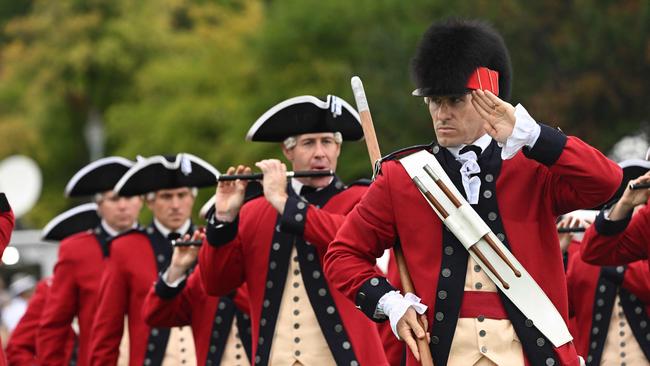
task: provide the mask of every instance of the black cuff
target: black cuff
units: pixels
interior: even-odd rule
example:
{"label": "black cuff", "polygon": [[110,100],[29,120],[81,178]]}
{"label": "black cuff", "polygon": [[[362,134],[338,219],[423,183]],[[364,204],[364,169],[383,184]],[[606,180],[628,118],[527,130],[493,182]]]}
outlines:
{"label": "black cuff", "polygon": [[280,221],[280,231],[301,236],[302,236],[304,232],[307,215],[307,211],[309,204],[302,200],[294,196],[289,196],[285,204],[283,214]]}
{"label": "black cuff", "polygon": [[380,318],[375,317],[378,302],[382,296],[391,291],[398,291],[383,277],[373,277],[364,283],[357,294],[356,299],[356,305],[362,312],[372,320],[376,322],[382,322],[386,320],[387,316]]}
{"label": "black cuff", "polygon": [[522,150],[525,156],[531,159],[533,159],[547,166],[553,165],[558,159],[563,151],[567,141],[567,136],[559,130],[540,123],[540,134],[533,148],[525,147]]}
{"label": "black cuff", "polygon": [[0,212],[6,212],[11,211],[11,207],[7,199],[5,193],[0,193]]}
{"label": "black cuff", "polygon": [[176,287],[171,287],[166,284],[162,277],[162,272],[159,276],[154,288],[157,295],[161,298],[166,300],[171,299],[176,296],[182,291],[186,284],[187,277]]}
{"label": "black cuff", "polygon": [[208,220],[208,225],[206,225],[206,238],[209,244],[216,247],[222,246],[234,240],[237,235],[238,230],[238,226],[239,216],[236,217],[234,221],[230,223],[226,223],[218,221],[213,214]]}
{"label": "black cuff", "polygon": [[627,227],[631,219],[632,215],[632,210],[627,214],[625,218],[615,221],[605,219],[604,214],[606,210],[602,210],[598,215],[594,223],[597,232],[603,235],[612,236],[620,233],[624,231]]}

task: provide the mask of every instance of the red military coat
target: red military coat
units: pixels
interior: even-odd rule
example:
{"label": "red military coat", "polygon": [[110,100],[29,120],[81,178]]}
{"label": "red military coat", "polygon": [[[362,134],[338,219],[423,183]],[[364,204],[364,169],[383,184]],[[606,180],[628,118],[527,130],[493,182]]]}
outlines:
{"label": "red military coat", "polygon": [[[250,345],[251,347],[248,296],[245,286],[237,290],[235,296],[225,296],[221,298],[207,295],[201,285],[200,273],[195,270],[182,284],[175,288],[167,286],[161,278],[150,289],[143,306],[143,315],[147,324],[156,327],[173,327],[191,325],[194,338],[198,365],[205,365],[209,356],[214,366],[219,365],[232,324],[233,317],[237,317],[239,332],[250,359]],[[214,346],[214,352],[209,351]]]}
{"label": "red military coat", "polygon": [[67,333],[74,317],[78,317],[79,331],[79,339],[77,365],[82,366],[89,364],[90,350],[90,335],[95,314],[97,309],[101,276],[104,271],[110,236],[100,225],[95,229],[73,235],[61,241],[50,293],[43,311],[37,342],[42,366],[63,364],[66,353],[65,343]]}
{"label": "red military coat", "polygon": [[650,325],[648,317],[650,306],[650,275],[645,261],[639,261],[632,263],[626,268],[622,266],[616,267],[601,267],[588,264],[581,259],[579,251],[570,254],[567,273],[567,278],[570,314],[575,320],[574,342],[579,353],[591,364],[598,365],[604,348],[616,296],[620,297],[625,316],[639,345],[646,355],[650,355],[650,342],[649,335]]}
{"label": "red military coat", "polygon": [[10,241],[12,231],[14,226],[15,220],[14,215],[4,193],[0,193],[0,254],[4,252],[4,250],[8,245]]}
{"label": "red military coat", "polygon": [[[0,257],[8,245],[10,240],[12,231],[14,226],[15,220],[13,213],[4,193],[0,193]],[[4,354],[0,346],[0,366],[6,365],[6,360]]]}
{"label": "red military coat", "polygon": [[352,186],[346,190],[336,178],[326,189],[309,195],[309,205],[300,199],[291,188],[283,216],[279,217],[278,212],[262,197],[247,202],[242,208],[237,222],[216,229],[214,225],[208,225],[206,241],[201,249],[199,258],[201,275],[207,293],[213,295],[225,295],[246,282],[250,298],[253,340],[254,363],[263,365],[268,363],[275,324],[282,292],[273,287],[285,281],[292,244],[296,243],[304,283],[325,338],[338,364],[387,365],[379,337],[373,324],[342,294],[329,285],[329,280],[322,275],[321,259],[347,213],[355,206],[366,191],[366,186]]}
{"label": "red military coat", "polygon": [[[44,359],[37,345],[37,334],[39,331],[39,323],[42,317],[43,311],[46,307],[46,301],[50,291],[51,282],[51,278],[44,278],[37,285],[35,291],[28,304],[26,311],[9,338],[6,350],[7,359],[9,364],[13,366],[25,366],[42,365],[49,360]],[[75,344],[76,336],[69,323],[60,346],[63,357],[58,364],[69,364]]]}
{"label": "red military coat", "polygon": [[142,315],[144,300],[152,285],[156,280],[158,271],[168,266],[172,250],[170,242],[155,229],[153,224],[144,230],[134,230],[119,236],[111,242],[110,255],[101,282],[99,299],[91,335],[91,365],[115,365],[119,355],[119,345],[122,337],[124,325],[124,317],[128,315],[129,347],[129,365],[143,365],[145,358],[149,358],[155,364],[164,357],[169,332],[169,328],[152,328],[146,324]]}
{"label": "red military coat", "polygon": [[581,248],[581,254],[584,261],[597,265],[618,265],[648,258],[648,251],[650,247],[650,201],[631,218],[629,217],[619,221],[611,221],[605,220],[602,211],[597,217],[593,225],[589,227],[585,234]]}
{"label": "red military coat", "polygon": [[[388,161],[383,164],[381,172],[360,203],[348,216],[325,256],[325,272],[336,287],[356,302],[369,317],[373,316],[379,298],[394,288],[381,278],[377,278],[373,267],[375,259],[399,237],[414,286],[423,303],[429,307],[427,313],[430,323],[432,354],[437,365],[446,363],[462,299],[467,264],[467,252],[442,224],[398,161]],[[494,141],[479,157],[481,188],[479,205],[473,206],[499,238],[504,242],[545,292],[563,317],[568,320],[566,281],[555,225],[557,215],[586,207],[592,207],[610,198],[620,184],[622,173],[620,168],[595,149],[576,138],[566,136],[542,124],[541,133],[534,148],[525,150],[528,158],[521,152],[509,160],[501,161],[500,149]],[[558,354],[536,329],[503,295],[501,300],[520,339],[529,363],[535,365],[567,363],[577,365],[577,355],[570,344]],[[459,164],[445,148],[434,145],[429,147],[461,192]],[[412,353],[408,352],[408,364],[416,364]],[[434,313],[443,320],[434,322]]]}

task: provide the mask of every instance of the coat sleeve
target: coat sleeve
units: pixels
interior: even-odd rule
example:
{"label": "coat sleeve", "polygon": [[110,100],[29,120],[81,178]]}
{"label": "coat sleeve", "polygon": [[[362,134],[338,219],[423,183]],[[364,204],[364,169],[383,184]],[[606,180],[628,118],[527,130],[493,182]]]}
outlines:
{"label": "coat sleeve", "polygon": [[206,293],[212,296],[225,296],[240,286],[244,281],[245,270],[244,265],[245,261],[242,246],[242,233],[246,232],[246,204],[233,223],[218,223],[213,215],[208,221],[206,228],[206,236],[199,252],[200,273],[201,283]]}
{"label": "coat sleeve", "polygon": [[346,206],[341,213],[337,213],[329,212],[314,205],[306,203],[294,195],[290,195],[285,205],[284,212],[281,218],[281,230],[283,231],[301,236],[308,242],[325,251],[345,219],[350,210],[359,202],[363,192],[365,192],[366,188],[354,186],[342,193],[347,199]]}
{"label": "coat sleeve", "polygon": [[597,265],[616,265],[633,262],[638,260],[647,259],[648,255],[648,239],[650,236],[650,206],[646,205],[647,206],[638,211],[636,215],[617,221],[606,220],[603,211],[598,215],[593,225],[589,227],[585,234],[581,247],[581,254],[584,261]]}
{"label": "coat sleeve", "polygon": [[66,356],[65,346],[71,324],[79,308],[78,298],[79,290],[75,280],[76,276],[75,271],[77,267],[74,258],[74,248],[64,241],[60,246],[58,260],[55,266],[50,293],[47,300],[47,306],[43,309],[37,341],[39,353],[43,366],[52,365],[59,365],[63,363]]}
{"label": "coat sleeve", "polygon": [[542,164],[539,169],[546,169],[545,196],[551,198],[555,215],[559,215],[579,209],[595,207],[609,200],[620,186],[622,179],[622,169],[596,149],[575,137],[568,137],[558,130],[545,125],[540,124],[541,129],[539,137],[533,148],[526,148],[522,150],[525,156]]}
{"label": "coat sleeve", "polygon": [[202,291],[198,272],[194,271],[187,279],[183,281],[176,287],[170,287],[165,283],[160,275],[156,282],[150,289],[144,302],[143,309],[143,317],[148,325],[155,327],[171,327],[191,325],[193,301],[202,301],[201,297],[197,296]]}
{"label": "coat sleeve", "polygon": [[4,193],[0,193],[0,256],[9,243],[11,236],[12,231],[14,227],[15,221],[14,215]]}
{"label": "coat sleeve", "polygon": [[398,163],[389,160],[382,168],[382,173],[370,187],[365,195],[347,217],[329,247],[324,260],[326,276],[333,285],[355,303],[368,316],[374,320],[384,320],[374,317],[377,302],[385,293],[396,289],[383,277],[379,276],[375,267],[376,259],[382,255],[385,249],[391,248],[396,238],[395,223],[389,186],[391,171]]}
{"label": "coat sleeve", "polygon": [[46,280],[41,280],[37,286],[34,294],[30,300],[26,311],[9,338],[6,350],[6,355],[9,365],[24,366],[31,366],[37,364],[36,339],[39,324],[39,320],[47,298],[48,286]]}
{"label": "coat sleeve", "polygon": [[622,285],[623,287],[634,294],[645,304],[650,304],[650,272],[648,269],[648,263],[647,259],[642,261],[637,261],[630,264],[625,272],[624,279]]}
{"label": "coat sleeve", "polygon": [[123,260],[121,251],[115,249],[117,242],[113,242],[111,254],[107,261],[105,269],[101,279],[97,311],[94,318],[91,334],[91,365],[96,366],[105,365],[116,366],[119,354],[119,348],[124,329],[124,317],[128,311],[129,282],[126,274],[121,267],[120,263],[127,263]]}

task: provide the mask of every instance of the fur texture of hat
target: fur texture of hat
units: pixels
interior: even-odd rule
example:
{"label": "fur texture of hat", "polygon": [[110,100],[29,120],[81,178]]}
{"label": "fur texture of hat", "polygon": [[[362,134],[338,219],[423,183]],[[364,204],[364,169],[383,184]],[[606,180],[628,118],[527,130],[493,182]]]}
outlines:
{"label": "fur texture of hat", "polygon": [[444,21],[434,22],[423,35],[411,63],[411,74],[417,88],[412,94],[418,96],[436,96],[461,95],[468,92],[466,85],[471,74],[479,67],[486,67],[499,73],[499,97],[504,100],[509,100],[511,91],[511,80],[512,74],[509,54],[502,37],[491,25],[483,21],[458,19],[449,19]]}

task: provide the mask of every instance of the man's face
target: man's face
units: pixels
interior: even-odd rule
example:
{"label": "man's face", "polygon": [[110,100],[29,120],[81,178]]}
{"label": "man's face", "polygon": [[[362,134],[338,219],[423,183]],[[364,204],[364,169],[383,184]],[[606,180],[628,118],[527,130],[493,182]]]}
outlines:
{"label": "man's face", "polygon": [[125,197],[118,196],[114,191],[107,191],[102,193],[99,201],[97,202],[99,215],[103,218],[110,227],[120,232],[130,229],[137,220],[140,211],[142,207],[142,200],[141,196]]}
{"label": "man's face", "polygon": [[189,187],[172,189],[163,189],[155,192],[153,199],[147,200],[147,204],[153,215],[163,226],[173,231],[179,228],[190,218],[191,212],[195,199]]}
{"label": "man's face", "polygon": [[[340,145],[335,140],[334,133],[312,133],[295,136],[297,141],[296,146],[288,150],[283,145],[283,151],[286,157],[292,164],[293,171],[310,170],[336,170],[337,160],[340,153]],[[317,188],[326,187],[330,182],[332,177],[318,177],[316,178],[298,178],[303,184]]]}
{"label": "man's face", "polygon": [[470,144],[485,134],[484,122],[471,103],[472,94],[467,94],[457,97],[428,97],[427,102],[438,143],[442,146],[447,147],[451,147],[458,146],[462,144]]}

